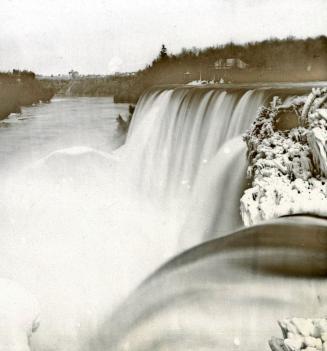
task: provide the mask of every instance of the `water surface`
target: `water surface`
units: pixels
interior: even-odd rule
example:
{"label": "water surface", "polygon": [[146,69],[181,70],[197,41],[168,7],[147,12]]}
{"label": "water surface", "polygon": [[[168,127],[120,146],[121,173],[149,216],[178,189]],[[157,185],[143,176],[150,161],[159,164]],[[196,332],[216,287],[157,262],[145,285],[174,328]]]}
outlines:
{"label": "water surface", "polygon": [[31,107],[24,107],[21,114],[12,114],[6,119],[0,122],[0,168],[4,169],[9,166],[13,166],[20,167],[37,160],[56,150],[81,145],[105,151],[110,151],[118,147],[123,142],[122,137],[117,134],[116,129],[116,117],[120,114],[126,116],[128,112],[128,104],[114,104],[112,97],[72,97],[74,98],[57,97],[52,100],[51,103],[41,104]]}

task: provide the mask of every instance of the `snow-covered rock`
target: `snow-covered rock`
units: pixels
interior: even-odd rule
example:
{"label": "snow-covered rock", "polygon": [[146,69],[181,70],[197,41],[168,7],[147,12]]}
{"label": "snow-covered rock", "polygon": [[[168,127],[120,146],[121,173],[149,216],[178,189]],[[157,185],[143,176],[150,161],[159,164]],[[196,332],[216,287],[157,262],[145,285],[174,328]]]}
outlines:
{"label": "snow-covered rock", "polygon": [[326,343],[324,337],[324,332],[326,329],[327,319],[323,318],[312,319],[300,318],[291,318],[278,321],[284,336],[284,339],[272,338],[269,342],[272,351],[299,351],[303,350],[312,351],[324,351],[326,348]]}
{"label": "snow-covered rock", "polygon": [[291,104],[286,105],[276,96],[269,107],[263,107],[259,112],[256,120],[244,138],[247,144],[249,161],[248,176],[252,181],[251,187],[247,189],[241,199],[241,213],[244,224],[248,226],[266,220],[288,215],[306,213],[327,217],[327,125],[326,121],[327,89],[313,89],[312,93],[305,99],[295,98]]}

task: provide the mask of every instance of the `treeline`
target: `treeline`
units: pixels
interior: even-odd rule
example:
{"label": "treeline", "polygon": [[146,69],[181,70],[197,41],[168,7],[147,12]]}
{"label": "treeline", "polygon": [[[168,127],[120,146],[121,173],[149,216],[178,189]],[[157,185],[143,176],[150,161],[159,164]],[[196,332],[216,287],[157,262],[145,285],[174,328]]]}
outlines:
{"label": "treeline", "polygon": [[[158,84],[181,84],[200,79],[212,81],[222,79],[226,82],[238,83],[267,82],[281,82],[289,81],[294,82],[320,80],[327,80],[327,36],[320,36],[315,38],[299,39],[292,37],[284,39],[271,39],[258,42],[252,42],[241,45],[231,43],[224,45],[214,46],[201,50],[196,48],[184,49],[179,55],[168,54],[167,49],[163,46],[157,58],[143,70],[137,72],[136,76],[131,78],[130,88],[126,90],[121,90],[115,96],[115,101],[128,101],[135,102],[145,89]],[[246,69],[217,70],[213,63],[222,58],[237,58],[249,65]]]}
{"label": "treeline", "polygon": [[14,70],[11,72],[0,72],[0,81],[9,83],[10,82],[16,82],[20,80],[20,81],[33,80],[35,79],[35,73],[31,71],[25,70],[12,69]]}
{"label": "treeline", "polygon": [[[78,78],[71,80],[49,80],[42,80],[42,84],[46,87],[50,88],[54,90],[56,94],[66,96],[86,96],[93,97],[114,96],[118,95],[122,91],[129,92],[134,80],[129,76],[114,76],[99,77],[95,78],[84,77]],[[127,93],[126,97],[126,101],[132,101],[132,97],[130,98]]]}
{"label": "treeline", "polygon": [[54,90],[51,88],[44,87],[41,82],[37,81],[33,72],[25,71],[13,70],[13,72],[0,72],[0,120],[6,117],[11,113],[19,113],[22,106],[28,106],[41,101],[44,102],[50,101],[54,94]]}
{"label": "treeline", "polygon": [[[184,84],[194,80],[217,81],[222,79],[226,83],[285,82],[285,81],[296,82],[327,80],[327,36],[320,36],[315,38],[299,39],[292,37],[284,39],[271,39],[258,42],[250,42],[242,45],[233,43],[209,47],[204,49],[183,49],[178,55],[170,54],[164,44],[157,57],[145,69],[141,70],[130,76],[114,76],[101,78],[81,79],[58,82],[48,81],[48,86],[53,88],[60,94],[76,96],[114,96],[115,102],[126,102],[135,103],[143,92],[153,85],[168,84]],[[247,64],[246,68],[217,69],[215,64],[219,59],[237,58]]]}

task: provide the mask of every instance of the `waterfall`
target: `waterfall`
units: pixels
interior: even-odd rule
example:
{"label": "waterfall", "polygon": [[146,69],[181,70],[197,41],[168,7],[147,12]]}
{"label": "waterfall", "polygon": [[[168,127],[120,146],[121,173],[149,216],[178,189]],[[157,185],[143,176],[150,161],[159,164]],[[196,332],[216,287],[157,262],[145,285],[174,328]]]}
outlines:
{"label": "waterfall", "polygon": [[[326,289],[326,283],[318,272],[327,260],[322,236],[326,231],[324,220],[302,216],[290,218],[283,218],[254,227],[249,227],[218,240],[203,242],[232,232],[242,225],[239,210],[240,197],[246,184],[247,151],[241,136],[255,117],[259,107],[268,103],[274,95],[281,96],[286,104],[291,103],[296,93],[292,91],[277,92],[272,89],[256,89],[243,92],[199,88],[195,89],[176,88],[178,89],[152,90],[145,94],[139,104],[128,137],[126,148],[128,155],[134,151],[133,177],[139,180],[140,190],[151,199],[166,199],[180,198],[182,203],[178,216],[185,214],[182,229],[178,231],[180,250],[192,248],[171,260],[152,275],[136,290],[103,326],[98,336],[98,343],[108,350],[224,349],[229,350],[243,349],[254,350],[261,343],[261,349],[269,349],[268,341],[276,328],[276,322],[285,316],[299,316],[309,318],[322,312],[321,296]],[[142,140],[140,129],[147,127]],[[298,319],[299,323],[306,323],[309,319]],[[316,301],[314,306],[303,301]],[[165,243],[166,237],[157,239]]]}
{"label": "waterfall", "polygon": [[224,90],[217,89],[185,88],[153,89],[144,94],[137,106],[126,142],[127,153],[132,158],[134,173],[138,175],[137,184],[146,192],[152,196],[157,196],[161,199],[179,196],[184,192],[188,192],[193,186],[203,166],[214,157],[223,143],[244,132],[255,118],[258,108],[264,104],[271,95],[271,91],[257,89],[244,91],[240,90],[228,92]]}
{"label": "waterfall", "polygon": [[[96,150],[82,145],[56,150],[21,172],[11,173],[1,192],[0,201],[2,234],[0,240],[0,277],[16,281],[33,294],[41,304],[41,327],[33,339],[34,350],[57,349],[61,351],[75,351],[97,349],[96,340],[93,348],[88,346],[101,324],[135,287],[165,261],[186,248],[212,238],[226,234],[240,226],[239,201],[244,185],[244,174],[246,167],[246,150],[241,136],[255,118],[259,107],[269,102],[272,96],[282,94],[273,89],[255,89],[235,88],[228,90],[204,87],[170,87],[150,89],[142,96],[136,107],[125,145],[112,153]],[[294,91],[283,91],[282,96],[291,96]]]}
{"label": "waterfall", "polygon": [[[133,169],[131,183],[148,199],[166,209],[171,217],[175,216],[181,231],[181,249],[211,237],[223,235],[241,226],[239,211],[239,198],[242,194],[246,166],[245,145],[240,138],[256,117],[258,109],[269,102],[276,93],[283,98],[290,99],[295,91],[262,88],[250,89],[235,89],[227,90],[214,88],[190,87],[171,88],[152,88],[144,94],[137,105],[124,149],[128,169]],[[224,148],[222,146],[227,142],[231,143]]]}

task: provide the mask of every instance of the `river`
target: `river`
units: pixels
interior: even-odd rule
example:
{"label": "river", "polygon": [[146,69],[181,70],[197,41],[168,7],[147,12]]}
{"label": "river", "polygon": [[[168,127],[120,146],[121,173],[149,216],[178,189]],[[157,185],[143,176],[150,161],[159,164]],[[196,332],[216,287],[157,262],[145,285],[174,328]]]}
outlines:
{"label": "river", "polygon": [[56,150],[73,146],[82,145],[109,152],[121,145],[123,139],[121,135],[117,134],[115,120],[119,113],[126,117],[128,113],[128,104],[114,104],[112,97],[68,97],[56,97],[49,103],[39,104],[32,107],[22,107],[22,114],[11,114],[7,119],[0,121],[0,166],[3,171],[9,165],[19,168],[39,159]]}

